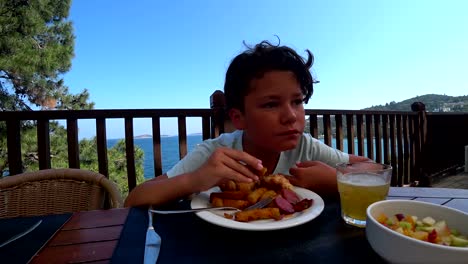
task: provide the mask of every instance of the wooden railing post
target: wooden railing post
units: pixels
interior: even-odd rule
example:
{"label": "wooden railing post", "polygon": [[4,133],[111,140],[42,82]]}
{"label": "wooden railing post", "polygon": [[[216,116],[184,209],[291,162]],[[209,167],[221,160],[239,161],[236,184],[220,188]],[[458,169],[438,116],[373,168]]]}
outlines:
{"label": "wooden railing post", "polygon": [[419,113],[415,121],[414,133],[415,147],[415,161],[415,169],[414,170],[417,174],[415,178],[419,180],[419,186],[431,186],[429,176],[424,169],[425,167],[425,149],[427,148],[426,144],[427,126],[427,122],[425,105],[421,102],[414,102],[411,106],[411,111]]}
{"label": "wooden railing post", "polygon": [[211,138],[214,138],[218,136],[222,133],[224,132],[224,123],[226,118],[225,107],[226,103],[225,102],[224,94],[221,90],[216,90],[210,97],[210,107],[213,111],[213,117],[211,121]]}
{"label": "wooden railing post", "polygon": [[51,164],[50,143],[49,120],[45,119],[41,119],[37,121],[37,142],[38,148],[39,164],[39,168],[40,170],[47,169],[51,168]]}
{"label": "wooden railing post", "polygon": [[20,120],[16,119],[9,119],[6,121],[7,131],[7,141],[8,157],[8,161],[9,175],[19,174],[23,172],[23,167],[21,151],[21,138],[20,131],[21,129]]}

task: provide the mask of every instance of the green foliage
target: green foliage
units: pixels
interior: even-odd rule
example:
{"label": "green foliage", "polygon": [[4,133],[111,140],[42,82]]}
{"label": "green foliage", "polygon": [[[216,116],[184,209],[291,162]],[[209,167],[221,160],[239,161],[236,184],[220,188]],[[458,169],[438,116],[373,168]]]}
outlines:
{"label": "green foliage", "polygon": [[[116,145],[108,149],[108,158],[109,162],[108,167],[110,179],[117,184],[122,195],[122,197],[126,197],[129,192],[126,166],[125,145],[125,140],[120,140]],[[91,139],[84,139],[80,141],[80,167],[87,170],[98,171],[98,167],[97,152],[96,148],[97,144],[96,138]],[[144,182],[144,170],[143,166],[144,154],[143,150],[139,147],[135,147],[135,161],[137,184]]]}
{"label": "green foliage", "polygon": [[74,39],[72,22],[67,21],[71,0],[38,0],[22,1],[0,0],[0,110],[29,110],[31,105],[44,108],[73,109],[92,109],[94,104],[86,102],[90,94],[85,90],[77,95],[71,95],[60,76],[70,69],[72,59],[74,55]]}
{"label": "green foliage", "polygon": [[[127,171],[126,169],[125,142],[124,140],[119,140],[113,147],[108,150],[109,164],[109,173],[111,176],[111,180],[117,183],[121,192],[123,197],[127,196],[129,190],[128,188]],[[143,183],[144,179],[144,168],[143,164],[144,158],[144,152],[140,147],[135,147],[135,156],[136,178],[137,184]]]}
{"label": "green foliage", "polygon": [[411,104],[415,102],[421,102],[425,104],[427,112],[468,112],[468,95],[464,96],[452,96],[432,94],[426,94],[428,95],[417,96],[397,103],[393,101],[384,105],[378,105],[363,109],[364,110],[372,110],[395,111],[411,111]]}
{"label": "green foliage", "polygon": [[[110,181],[111,180],[116,183],[123,197],[127,196],[129,192],[127,175],[125,149],[125,141],[121,140],[108,150],[108,158],[109,162],[108,167]],[[57,122],[50,122],[51,168],[68,168],[68,154],[65,128]],[[35,171],[39,170],[37,142],[37,132],[35,124],[24,124],[21,133],[21,145],[24,171]],[[91,139],[84,139],[80,140],[79,145],[80,168],[98,172],[97,142],[95,137]],[[138,185],[144,181],[144,168],[143,164],[144,158],[144,152],[140,147],[135,147],[135,156],[136,178]],[[0,150],[0,175],[2,175],[8,170],[7,153],[3,147]],[[5,141],[5,137],[0,137],[0,140]],[[7,146],[6,143],[1,142],[2,146]]]}

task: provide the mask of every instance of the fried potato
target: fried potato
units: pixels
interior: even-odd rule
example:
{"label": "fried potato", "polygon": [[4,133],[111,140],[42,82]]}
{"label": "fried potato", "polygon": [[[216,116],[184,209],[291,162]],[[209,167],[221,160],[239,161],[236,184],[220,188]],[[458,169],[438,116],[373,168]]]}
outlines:
{"label": "fried potato", "polygon": [[278,195],[277,194],[274,190],[268,190],[264,193],[263,193],[260,199],[261,200],[268,198],[271,198],[269,197],[273,198]]}
{"label": "fried potato", "polygon": [[223,192],[212,192],[210,195],[210,203],[215,197],[223,199],[244,200],[247,198],[247,194],[245,192],[237,191],[225,191]]}
{"label": "fried potato", "polygon": [[242,182],[243,183],[237,183],[237,190],[247,193],[249,193],[253,191],[255,187],[255,182],[246,183]]}
{"label": "fried potato", "polygon": [[251,204],[246,200],[240,200],[228,199],[224,199],[217,197],[213,197],[211,204],[214,207],[221,207],[225,206],[229,207],[233,207],[237,208],[241,210],[249,206]]}
{"label": "fried potato", "polygon": [[262,167],[262,169],[258,170],[254,168],[249,165],[246,165],[247,168],[258,176],[261,177],[265,175],[266,175],[267,169],[266,167]]}
{"label": "fried potato", "polygon": [[243,209],[249,206],[251,204],[246,200],[240,200],[226,199],[222,199],[223,205],[223,206],[234,207],[242,210]]}
{"label": "fried potato", "polygon": [[234,215],[233,214],[225,213],[224,212],[224,217],[228,219],[233,219],[234,217]]}
{"label": "fried potato", "polygon": [[276,220],[280,220],[281,216],[280,212],[278,208],[263,208],[259,209],[256,209],[243,211],[235,213],[235,220],[238,221],[242,222],[246,222],[264,219],[270,219],[272,218]]}
{"label": "fried potato", "polygon": [[223,199],[222,199],[218,197],[213,197],[213,199],[211,199],[211,203],[213,207],[222,207],[223,205]]}
{"label": "fried potato", "polygon": [[267,189],[262,187],[257,189],[256,189],[247,195],[247,200],[252,204],[256,203],[267,190]]}
{"label": "fried potato", "polygon": [[230,180],[226,182],[219,186],[222,191],[236,191],[237,189],[237,184],[232,180]]}
{"label": "fried potato", "polygon": [[[297,195],[293,192],[293,188],[287,176],[279,174],[273,175],[266,175],[266,167],[261,170],[255,170],[254,172],[261,177],[259,182],[241,183],[229,180],[220,185],[222,192],[214,192],[210,194],[210,199],[211,205],[216,207],[225,206],[234,207],[243,210],[234,214],[229,214],[225,213],[225,217],[234,221],[247,222],[264,219],[268,219],[281,220],[285,214],[289,214],[296,211],[295,205],[297,205],[297,211],[306,209],[312,203],[305,203],[297,202]],[[265,207],[260,209],[244,210],[249,206],[257,202],[262,199],[271,198],[275,198],[275,200]],[[285,204],[278,204],[278,200],[284,200],[294,210],[285,210]]]}
{"label": "fried potato", "polygon": [[278,190],[285,189],[293,190],[293,186],[285,176],[280,174],[274,174],[276,175],[272,175],[264,176],[262,179],[263,185],[270,189]]}

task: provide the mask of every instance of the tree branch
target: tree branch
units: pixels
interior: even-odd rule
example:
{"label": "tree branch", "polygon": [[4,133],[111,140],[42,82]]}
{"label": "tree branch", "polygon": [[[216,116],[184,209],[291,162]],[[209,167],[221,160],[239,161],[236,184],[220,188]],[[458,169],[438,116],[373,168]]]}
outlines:
{"label": "tree branch", "polygon": [[33,37],[30,38],[35,42],[35,43],[38,49],[42,49],[45,47],[41,46],[41,45],[38,40],[37,40]]}

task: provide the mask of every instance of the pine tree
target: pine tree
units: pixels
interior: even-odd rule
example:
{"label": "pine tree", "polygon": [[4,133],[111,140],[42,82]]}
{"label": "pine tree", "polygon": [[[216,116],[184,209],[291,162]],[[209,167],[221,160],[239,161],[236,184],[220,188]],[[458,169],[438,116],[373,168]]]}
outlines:
{"label": "pine tree", "polygon": [[[63,74],[69,71],[74,53],[74,39],[72,22],[68,20],[71,0],[0,0],[0,111],[16,111],[50,109],[71,110],[90,109],[94,108],[94,103],[89,102],[89,93],[85,88],[80,94],[70,94],[63,80]],[[21,128],[21,146],[24,171],[32,171],[39,169],[38,163],[36,121],[24,121]],[[68,167],[66,133],[65,128],[56,121],[50,121],[50,128],[51,160],[53,168]],[[125,166],[117,166],[121,160],[126,161],[124,155],[125,143],[120,143],[109,150],[109,163],[110,178],[118,184],[121,191],[125,197],[128,192]],[[90,140],[84,139],[80,141],[80,168],[98,171],[95,138]],[[0,177],[8,174],[8,164],[6,142],[6,127],[4,122],[0,122]],[[139,147],[135,147],[135,157],[138,184],[143,181],[143,152]]]}
{"label": "pine tree", "polygon": [[93,109],[93,103],[88,103],[89,93],[85,90],[77,95],[70,94],[61,77],[71,68],[71,61],[74,55],[74,39],[72,22],[68,18],[71,0],[0,0],[0,110],[30,110],[32,106],[48,109],[52,108],[63,109]]}

